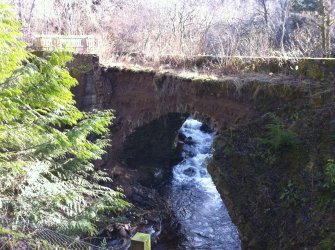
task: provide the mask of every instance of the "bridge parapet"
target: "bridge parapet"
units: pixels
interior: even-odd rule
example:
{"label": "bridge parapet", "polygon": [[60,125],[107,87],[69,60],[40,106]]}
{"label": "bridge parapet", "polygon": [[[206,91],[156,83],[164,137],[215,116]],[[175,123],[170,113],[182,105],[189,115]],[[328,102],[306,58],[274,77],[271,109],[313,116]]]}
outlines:
{"label": "bridge parapet", "polygon": [[95,53],[95,49],[97,46],[97,42],[93,35],[71,35],[67,36],[57,35],[40,35],[42,36],[37,36],[32,39],[32,43],[33,49],[40,51],[49,51],[61,48],[68,48],[74,52],[78,53],[93,54]]}

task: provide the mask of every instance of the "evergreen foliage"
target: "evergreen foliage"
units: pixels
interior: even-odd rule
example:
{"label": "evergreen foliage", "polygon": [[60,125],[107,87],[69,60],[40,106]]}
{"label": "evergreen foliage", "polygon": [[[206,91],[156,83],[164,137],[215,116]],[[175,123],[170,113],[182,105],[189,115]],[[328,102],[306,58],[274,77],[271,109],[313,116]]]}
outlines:
{"label": "evergreen foliage", "polygon": [[266,126],[267,131],[266,132],[266,137],[261,139],[260,142],[263,144],[268,145],[271,149],[276,150],[282,150],[291,148],[296,145],[298,144],[297,136],[294,132],[289,129],[285,127],[284,123],[274,114],[272,113],[265,114],[269,120],[268,124]]}
{"label": "evergreen foliage", "polygon": [[324,187],[328,189],[333,192],[335,192],[335,165],[334,160],[330,159],[327,163],[326,165],[325,172],[325,182]]}
{"label": "evergreen foliage", "polygon": [[27,54],[24,48],[24,44],[17,39],[20,35],[20,23],[16,21],[14,13],[10,11],[10,6],[0,3],[0,63],[0,82],[3,82],[15,70],[20,66],[23,60],[27,58]]}
{"label": "evergreen foliage", "polygon": [[19,220],[27,220],[73,233],[83,233],[93,234],[97,232],[95,224],[99,219],[99,214],[107,210],[115,212],[127,207],[128,203],[123,200],[123,196],[119,191],[115,191],[100,184],[111,181],[106,172],[94,169],[93,161],[99,159],[108,145],[108,128],[113,117],[111,111],[97,111],[89,113],[83,113],[76,108],[70,88],[76,85],[76,81],[65,68],[65,64],[71,59],[71,55],[65,52],[52,53],[45,59],[39,58],[25,51],[25,44],[18,40],[20,33],[20,24],[12,12],[10,6],[0,3],[0,156],[0,213],[4,216]]}

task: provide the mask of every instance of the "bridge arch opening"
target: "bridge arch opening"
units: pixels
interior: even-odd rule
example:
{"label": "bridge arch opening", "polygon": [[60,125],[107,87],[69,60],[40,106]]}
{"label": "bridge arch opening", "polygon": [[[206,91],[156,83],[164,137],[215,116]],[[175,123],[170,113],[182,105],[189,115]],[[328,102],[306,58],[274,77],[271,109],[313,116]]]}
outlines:
{"label": "bridge arch opening", "polygon": [[163,195],[169,205],[174,217],[175,223],[179,224],[178,232],[183,238],[178,242],[179,246],[186,248],[205,248],[214,249],[218,247],[226,247],[226,249],[240,249],[241,245],[237,228],[232,222],[225,205],[212,180],[207,170],[207,166],[212,156],[212,146],[215,135],[214,126],[209,123],[203,123],[192,118],[189,113],[170,113],[164,116],[136,129],[133,133],[128,136],[124,142],[121,157],[125,165],[138,172],[138,179],[141,184],[155,189]]}
{"label": "bridge arch opening", "polygon": [[[131,169],[136,170],[137,171],[138,181],[145,186],[158,188],[165,185],[170,182],[172,177],[171,166],[177,163],[181,159],[178,155],[177,140],[179,130],[189,116],[189,113],[169,113],[163,116],[135,129],[134,132],[127,136],[124,142],[123,142],[120,156],[121,162]],[[162,174],[157,175],[158,171]]]}

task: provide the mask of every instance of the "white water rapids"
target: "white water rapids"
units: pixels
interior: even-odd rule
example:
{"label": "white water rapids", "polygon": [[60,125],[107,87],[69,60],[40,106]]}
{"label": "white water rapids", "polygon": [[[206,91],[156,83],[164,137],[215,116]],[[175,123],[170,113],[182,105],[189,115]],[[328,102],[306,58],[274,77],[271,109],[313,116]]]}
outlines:
{"label": "white water rapids", "polygon": [[207,170],[208,160],[212,157],[211,148],[214,137],[214,133],[205,133],[200,130],[202,123],[190,118],[183,124],[180,132],[186,136],[188,142],[184,144],[182,153],[184,160],[174,167],[170,202],[180,224],[182,232],[186,239],[182,246],[183,249],[211,249],[230,250],[241,249],[241,244],[236,226],[232,222],[226,208]]}

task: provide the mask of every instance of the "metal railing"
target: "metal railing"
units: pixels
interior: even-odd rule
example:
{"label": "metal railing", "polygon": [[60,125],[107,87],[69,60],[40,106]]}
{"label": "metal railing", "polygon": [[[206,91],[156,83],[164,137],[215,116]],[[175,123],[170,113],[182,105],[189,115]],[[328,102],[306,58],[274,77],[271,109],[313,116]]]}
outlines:
{"label": "metal railing", "polygon": [[[79,250],[100,250],[107,249],[97,246],[93,245],[83,241],[68,236],[54,231],[49,229],[38,226],[30,223],[22,222],[13,222],[5,218],[0,218],[0,226],[3,228],[0,231],[0,249],[8,249],[5,247],[9,245],[15,249],[21,249],[23,246],[23,249],[52,249],[56,250],[60,249]],[[3,231],[7,229],[9,232]]]}
{"label": "metal railing", "polygon": [[[124,247],[113,247],[102,244],[101,246],[94,245],[83,241],[37,225],[26,222],[15,222],[5,217],[0,217],[0,250],[7,249],[35,249],[46,250],[44,249],[53,250],[109,250],[124,249]],[[146,234],[137,232],[131,239],[130,249],[135,250],[151,250],[151,240],[150,234]]]}

